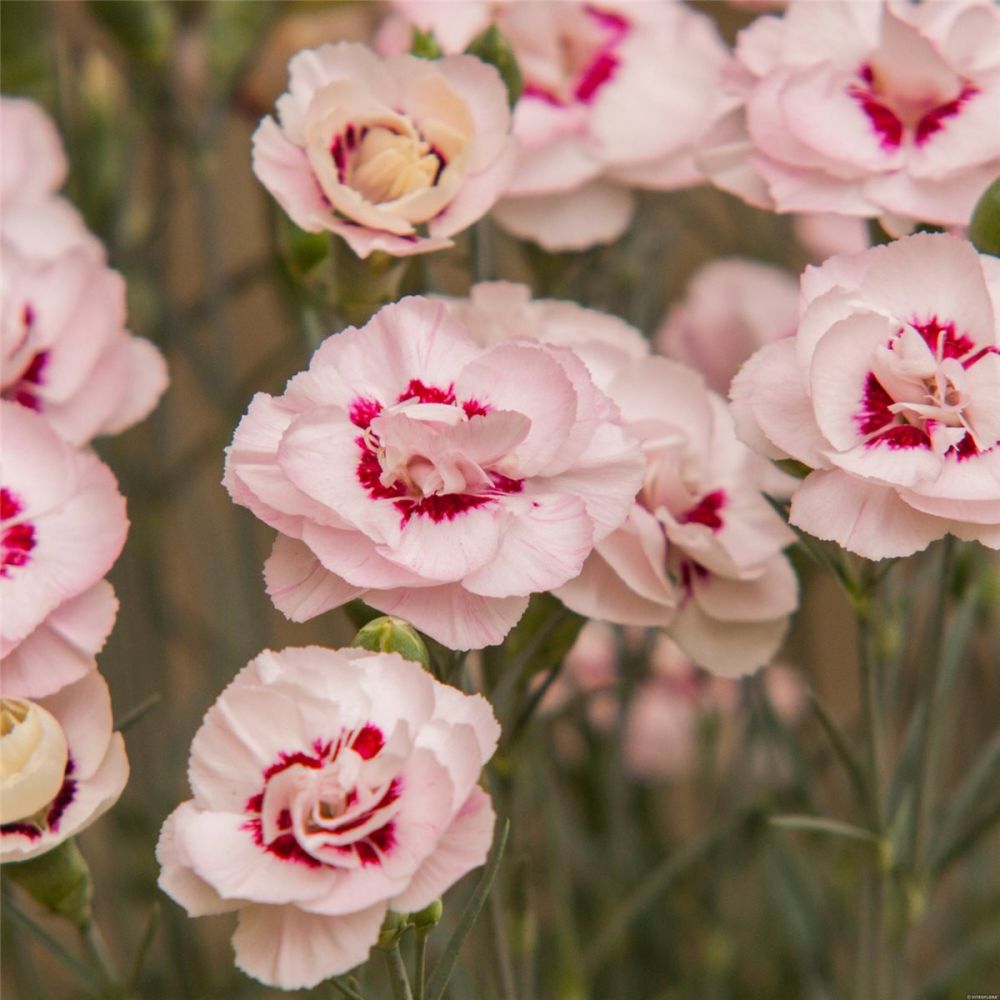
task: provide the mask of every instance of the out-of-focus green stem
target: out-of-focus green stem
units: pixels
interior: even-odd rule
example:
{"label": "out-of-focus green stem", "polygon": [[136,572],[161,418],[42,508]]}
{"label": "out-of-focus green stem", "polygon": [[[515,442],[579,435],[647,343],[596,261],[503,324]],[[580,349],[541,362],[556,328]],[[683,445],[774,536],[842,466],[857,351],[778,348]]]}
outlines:
{"label": "out-of-focus green stem", "polygon": [[384,950],[385,961],[394,1000],[414,1000],[413,995],[400,950],[398,940],[392,948]]}
{"label": "out-of-focus green stem", "polygon": [[125,997],[125,993],[102,932],[96,922],[91,919],[78,927],[89,962],[97,974],[101,983],[102,996],[110,1000],[120,1000]]}

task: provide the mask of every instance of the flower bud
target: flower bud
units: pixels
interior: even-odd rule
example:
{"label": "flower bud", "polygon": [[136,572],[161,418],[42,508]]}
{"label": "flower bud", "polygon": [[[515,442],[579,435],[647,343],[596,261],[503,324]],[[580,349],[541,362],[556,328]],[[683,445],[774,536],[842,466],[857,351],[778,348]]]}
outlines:
{"label": "flower bud", "polygon": [[406,915],[389,910],[386,914],[379,932],[377,943],[378,947],[390,951],[397,943],[409,925]]}
{"label": "flower bud", "polygon": [[523,90],[523,80],[517,61],[510,43],[501,33],[495,24],[492,24],[471,41],[465,51],[496,68],[508,92],[508,101],[511,108],[515,106]]}
{"label": "flower bud", "polygon": [[3,697],[0,701],[0,822],[6,824],[33,816],[54,800],[63,783],[68,757],[67,741],[60,723],[47,711],[31,701]]}
{"label": "flower bud", "polygon": [[980,252],[1000,257],[1000,177],[998,177],[986,190],[979,200],[972,214],[969,231],[969,239]]}
{"label": "flower bud", "polygon": [[433,31],[425,31],[415,26],[413,29],[410,53],[419,58],[434,60],[442,58],[443,53]]}
{"label": "flower bud", "polygon": [[401,619],[389,616],[383,616],[374,619],[360,629],[350,645],[376,652],[395,652],[410,660],[418,662],[426,669],[430,669],[430,656],[426,645],[417,631],[408,623]]}
{"label": "flower bud", "polygon": [[421,910],[410,914],[409,919],[414,928],[419,931],[427,931],[431,929],[439,923],[443,914],[443,904],[439,898]]}

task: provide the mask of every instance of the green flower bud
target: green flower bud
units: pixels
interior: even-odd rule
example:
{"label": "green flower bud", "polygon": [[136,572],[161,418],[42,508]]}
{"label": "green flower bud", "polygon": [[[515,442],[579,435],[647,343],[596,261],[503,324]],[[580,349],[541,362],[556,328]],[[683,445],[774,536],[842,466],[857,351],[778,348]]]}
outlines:
{"label": "green flower bud", "polygon": [[27,861],[4,863],[3,870],[5,875],[20,885],[42,906],[51,912],[64,916],[80,927],[86,926],[91,918],[91,901],[93,893],[93,883],[88,865],[72,839],[68,839],[49,851]]}
{"label": "green flower bud", "polygon": [[373,620],[361,628],[350,645],[378,652],[396,652],[405,658],[418,662],[426,669],[430,670],[430,656],[426,645],[417,631],[408,623],[401,619],[389,616],[383,616]]}
{"label": "green flower bud", "polygon": [[423,909],[415,913],[410,914],[409,920],[418,931],[426,931],[431,929],[439,923],[443,914],[443,902],[439,899],[433,902]]}
{"label": "green flower bud", "polygon": [[391,950],[397,943],[410,924],[405,915],[389,910],[382,924],[377,941],[378,947],[384,950]]}
{"label": "green flower bud", "polygon": [[986,190],[979,200],[972,214],[969,231],[969,238],[978,251],[1000,257],[1000,177],[998,177]]}
{"label": "green flower bud", "polygon": [[490,26],[471,41],[465,51],[496,68],[507,89],[509,106],[513,108],[522,93],[523,87],[522,76],[511,46],[495,24]]}
{"label": "green flower bud", "polygon": [[443,53],[432,31],[424,31],[417,27],[413,27],[410,54],[422,59],[435,60],[442,58]]}

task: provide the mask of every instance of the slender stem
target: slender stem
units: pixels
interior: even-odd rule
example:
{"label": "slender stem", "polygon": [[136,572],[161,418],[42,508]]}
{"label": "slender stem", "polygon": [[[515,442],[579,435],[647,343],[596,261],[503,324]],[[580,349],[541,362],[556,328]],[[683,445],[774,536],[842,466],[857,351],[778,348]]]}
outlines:
{"label": "slender stem", "polygon": [[399,946],[398,941],[392,948],[384,951],[387,970],[394,1000],[414,1000],[413,995]]}
{"label": "slender stem", "polygon": [[94,920],[90,920],[79,927],[81,937],[88,960],[96,972],[102,985],[102,995],[110,1000],[117,1000],[125,995],[122,985],[102,932]]}
{"label": "slender stem", "polygon": [[414,1000],[425,1000],[427,945],[430,928],[419,928],[416,932],[416,941]]}
{"label": "slender stem", "polygon": [[955,550],[954,538],[948,535],[943,544],[939,582],[927,646],[928,654],[923,681],[923,695],[927,700],[927,708],[924,718],[924,731],[919,742],[918,764],[914,782],[914,823],[911,841],[911,860],[916,867],[921,861],[923,833],[926,827],[931,788],[937,760],[941,693],[943,674],[941,665],[945,636],[945,623]]}
{"label": "slender stem", "polygon": [[501,901],[500,887],[496,885],[489,899],[489,914],[495,954],[500,974],[501,994],[504,1000],[516,1000],[515,980],[506,928],[504,908]]}

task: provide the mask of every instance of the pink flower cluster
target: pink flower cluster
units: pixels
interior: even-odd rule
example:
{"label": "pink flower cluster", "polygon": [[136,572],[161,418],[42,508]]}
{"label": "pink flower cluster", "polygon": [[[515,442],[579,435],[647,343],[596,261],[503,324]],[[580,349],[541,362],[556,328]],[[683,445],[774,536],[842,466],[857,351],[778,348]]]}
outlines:
{"label": "pink flower cluster", "polygon": [[918,3],[791,0],[783,16],[760,17],[739,35],[734,62],[727,74],[729,89],[740,102],[706,142],[702,162],[719,185],[757,204],[783,212],[830,212],[863,217],[882,217],[890,231],[905,230],[915,220],[950,226],[966,226],[976,200],[1000,170],[1000,8],[987,0]]}
{"label": "pink flower cluster", "polygon": [[161,886],[193,916],[238,911],[239,921],[233,940],[238,966],[256,979],[288,989],[307,987],[362,963],[377,940],[386,911],[415,912],[427,907],[461,876],[484,861],[492,839],[494,815],[488,796],[477,784],[480,771],[495,749],[500,729],[486,700],[438,683],[417,664],[393,654],[311,647],[262,653],[238,674],[208,713],[192,745],[189,774],[194,799],[180,805],[165,822],[157,850]]}
{"label": "pink flower cluster", "polygon": [[551,250],[577,249],[617,239],[629,223],[634,209],[633,187],[670,190],[699,184],[703,178],[693,153],[713,122],[736,102],[722,94],[721,77],[728,54],[711,20],[681,3],[564,0],[523,3],[474,2],[454,4],[420,0],[396,0],[395,13],[383,26],[378,42],[383,51],[401,52],[409,49],[412,24],[431,31],[447,52],[459,52],[488,25],[495,22],[512,48],[524,79],[524,90],[514,113],[514,135],[521,141],[516,170],[492,216],[509,231]]}
{"label": "pink flower cluster", "polygon": [[129,776],[121,735],[113,734],[109,694],[94,659],[113,627],[118,605],[112,587],[103,579],[121,552],[129,525],[114,474],[86,445],[97,435],[117,432],[137,422],[152,409],[167,384],[163,358],[148,342],[131,336],[124,329],[124,287],[121,277],[104,265],[104,248],[85,228],[74,208],[56,193],[66,176],[66,162],[57,132],[45,113],[31,101],[0,99],[0,188],[2,400],[0,404],[0,599],[3,605],[0,645],[4,763],[0,861],[22,860],[45,852],[93,821],[115,802]]}

